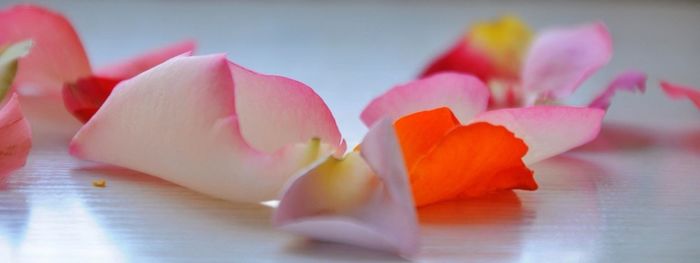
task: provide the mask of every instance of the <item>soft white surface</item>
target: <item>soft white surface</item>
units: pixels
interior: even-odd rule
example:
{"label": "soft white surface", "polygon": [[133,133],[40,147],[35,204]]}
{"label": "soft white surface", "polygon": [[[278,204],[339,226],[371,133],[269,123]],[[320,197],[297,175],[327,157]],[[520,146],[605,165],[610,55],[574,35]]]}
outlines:
{"label": "soft white surface", "polygon": [[[301,81],[316,89],[329,105],[352,148],[366,131],[358,115],[369,100],[397,83],[405,82],[414,76],[430,58],[452,44],[469,22],[507,12],[517,13],[537,28],[601,19],[607,23],[613,35],[615,52],[612,63],[584,85],[573,101],[584,104],[617,73],[630,67],[650,72],[650,90],[644,97],[624,94],[615,98],[607,120],[605,135],[595,146],[534,166],[540,189],[535,192],[517,192],[520,204],[510,195],[426,208],[421,211],[423,246],[417,260],[438,262],[451,261],[583,262],[602,261],[696,261],[700,253],[700,191],[700,113],[688,102],[673,102],[661,95],[656,83],[659,78],[699,86],[700,4],[679,2],[633,3],[524,2],[482,3],[436,2],[430,3],[310,2],[156,2],[46,1],[49,6],[67,13],[82,36],[94,65],[100,65],[187,37],[199,39],[201,53],[227,52],[232,60],[259,72],[287,76]],[[27,261],[89,261],[108,262],[197,261],[326,262],[330,260],[350,261],[401,260],[393,256],[335,244],[309,243],[269,227],[270,208],[219,201],[145,175],[125,171],[96,169],[96,165],[77,161],[66,154],[66,146],[74,128],[61,123],[61,108],[38,111],[41,102],[24,100],[23,105],[35,127],[35,146],[27,166],[0,183],[0,262]],[[623,147],[615,151],[592,151],[607,143]],[[107,188],[93,188],[92,180],[107,179]]]}

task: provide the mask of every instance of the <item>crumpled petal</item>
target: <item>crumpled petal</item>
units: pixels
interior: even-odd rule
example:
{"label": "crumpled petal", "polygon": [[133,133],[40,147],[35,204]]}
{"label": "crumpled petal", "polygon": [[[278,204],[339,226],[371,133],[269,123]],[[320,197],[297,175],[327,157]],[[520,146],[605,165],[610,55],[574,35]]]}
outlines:
{"label": "crumpled petal", "polygon": [[694,103],[696,107],[700,108],[700,89],[698,89],[665,81],[661,81],[661,86],[663,91],[670,97],[675,99],[686,98],[690,100]]}
{"label": "crumpled petal", "polygon": [[24,166],[31,147],[31,131],[29,123],[24,117],[15,94],[13,94],[4,106],[0,107],[0,176],[3,176],[14,170]]}
{"label": "crumpled petal", "polygon": [[531,164],[565,152],[595,139],[600,131],[605,111],[597,108],[586,108],[562,106],[533,106],[531,107],[494,110],[485,112],[477,116],[472,122],[486,122],[496,125],[503,125],[526,143],[529,148],[528,154],[522,160],[527,164]]}
{"label": "crumpled petal", "polygon": [[64,83],[73,81],[90,75],[91,71],[88,59],[79,37],[70,23],[66,18],[59,14],[38,6],[24,4],[11,7],[0,12],[0,45],[28,40],[33,42],[31,53],[20,59],[14,86],[22,94],[59,96]]}
{"label": "crumpled petal", "polygon": [[519,78],[522,58],[528,47],[532,36],[532,30],[517,17],[508,15],[491,21],[482,21],[472,25],[467,35],[462,38],[450,49],[439,57],[428,66],[420,76],[424,77],[443,72],[457,72],[473,74],[482,80],[501,79],[513,80]]}
{"label": "crumpled petal", "polygon": [[620,90],[631,92],[645,92],[646,88],[646,81],[647,77],[645,73],[638,71],[628,71],[620,74],[590,103],[588,107],[597,108],[607,110],[610,105],[612,98],[617,91]]}
{"label": "crumpled petal", "polygon": [[160,49],[151,51],[135,58],[110,66],[98,71],[94,74],[64,85],[62,93],[64,105],[71,114],[84,123],[88,121],[102,105],[117,84],[124,80],[128,79],[170,59],[176,56],[181,55],[189,56],[194,50],[196,44],[192,41],[184,41]]}
{"label": "crumpled petal", "polygon": [[11,87],[15,78],[18,66],[18,59],[28,54],[32,45],[32,41],[22,41],[22,42],[11,44],[0,48],[0,103],[2,103],[5,96],[7,94]]}
{"label": "crumpled petal", "polygon": [[370,130],[361,144],[361,153],[354,151],[342,159],[331,158],[311,168],[291,182],[285,190],[278,207],[273,217],[273,223],[282,229],[316,239],[343,243],[375,249],[395,252],[405,256],[413,255],[417,251],[419,238],[417,218],[408,183],[407,175],[394,129],[388,119],[376,123]]}
{"label": "crumpled petal", "polygon": [[442,107],[449,107],[461,122],[467,122],[475,116],[486,109],[488,105],[489,89],[477,78],[467,74],[449,73],[441,73],[405,84],[397,86],[371,101],[361,114],[362,121],[369,127],[380,119],[387,118],[394,120],[412,113]]}
{"label": "crumpled petal", "polygon": [[522,76],[523,90],[530,96],[536,96],[535,99],[560,99],[573,93],[580,85],[586,79],[601,67],[608,63],[612,55],[612,42],[611,37],[605,25],[601,23],[589,24],[566,28],[556,28],[545,31],[538,36],[530,49],[524,64]]}
{"label": "crumpled petal", "polygon": [[196,42],[192,40],[187,40],[163,47],[156,50],[149,51],[143,54],[130,59],[106,66],[96,70],[93,75],[101,78],[122,79],[128,79],[141,73],[178,55],[190,55],[196,49]]}
{"label": "crumpled petal", "polygon": [[[317,160],[332,154],[341,141],[327,141],[312,139],[291,143],[273,153],[266,153],[253,149],[241,134],[241,113],[236,113],[235,92],[243,85],[267,85],[265,78],[258,78],[253,74],[249,82],[234,84],[236,77],[224,55],[176,57],[118,85],[95,115],[78,131],[71,144],[71,154],[81,158],[111,164],[150,174],[209,195],[232,201],[259,202],[275,198],[286,180],[298,171]],[[256,114],[262,120],[277,121],[266,116],[281,116],[274,111],[280,108],[262,108]],[[286,110],[293,111],[308,105],[288,104]],[[317,138],[322,134],[305,134],[304,138]],[[298,87],[288,87],[302,94],[309,94]],[[289,130],[300,129],[292,126]],[[324,118],[316,122],[326,122]],[[328,127],[336,123],[326,123]]]}
{"label": "crumpled petal", "polygon": [[[537,187],[532,171],[527,168],[521,159],[528,150],[527,146],[511,132],[502,127],[486,123],[475,123],[465,126],[455,125],[454,118],[448,108],[439,108],[434,110],[418,112],[404,117],[396,121],[395,125],[404,156],[419,156],[412,159],[406,159],[414,199],[417,207],[454,199],[480,196],[501,190],[521,189],[534,191]],[[420,139],[419,132],[426,132],[426,143]],[[427,129],[437,123],[435,132]]]}

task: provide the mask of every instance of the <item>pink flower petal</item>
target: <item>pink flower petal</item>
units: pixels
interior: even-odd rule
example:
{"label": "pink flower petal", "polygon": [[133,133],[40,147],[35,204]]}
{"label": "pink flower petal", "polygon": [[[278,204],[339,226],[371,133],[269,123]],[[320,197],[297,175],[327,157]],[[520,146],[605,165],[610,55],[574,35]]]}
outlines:
{"label": "pink flower petal", "polygon": [[700,89],[696,89],[691,87],[672,83],[665,81],[661,81],[661,86],[663,91],[670,97],[676,99],[685,98],[689,99],[694,103],[696,107],[700,108]]}
{"label": "pink flower petal", "polygon": [[23,94],[60,96],[63,83],[71,82],[91,74],[90,65],[84,49],[77,34],[68,20],[61,15],[40,7],[31,5],[19,5],[0,11],[0,46],[25,40],[32,40],[33,46],[30,54],[20,59],[14,86]]}
{"label": "pink flower petal", "polygon": [[385,118],[395,120],[401,117],[415,112],[448,106],[461,122],[468,122],[475,116],[486,109],[488,105],[489,89],[477,78],[467,74],[451,73],[439,73],[426,78],[395,87],[373,100],[362,112],[361,118],[365,125],[370,126],[380,119]]}
{"label": "pink flower petal", "polygon": [[375,249],[395,252],[407,256],[414,255],[418,246],[418,225],[407,174],[396,135],[391,122],[386,120],[375,123],[361,144],[361,156],[356,152],[351,152],[343,159],[330,158],[307,171],[288,186],[273,217],[274,224],[282,229],[320,240],[338,242]]}
{"label": "pink flower petal", "polygon": [[236,95],[234,100],[243,138],[255,149],[266,152],[273,152],[288,144],[318,138],[335,146],[340,145],[342,139],[334,118],[330,110],[321,98],[309,87],[297,81],[283,77],[256,73],[231,63],[230,68],[233,76]]}
{"label": "pink flower petal", "polygon": [[[222,54],[213,56],[176,57],[118,85],[95,115],[81,129],[74,138],[71,145],[71,154],[81,158],[111,164],[151,174],[206,194],[232,201],[258,202],[273,199],[289,177],[319,158],[324,158],[332,154],[340,141],[329,142],[320,140],[296,141],[270,154],[252,148],[241,134],[240,114],[236,113],[235,90],[245,85],[240,83],[235,89],[230,64]],[[277,121],[266,116],[280,116],[273,111],[279,108],[260,108],[257,116],[263,120]],[[265,78],[258,78],[258,84],[267,85]],[[287,130],[275,130],[281,134]],[[255,81],[251,80],[248,84],[253,85]],[[297,108],[287,108],[291,112]]]}
{"label": "pink flower petal", "polygon": [[192,41],[185,41],[146,54],[127,61],[116,64],[99,71],[95,74],[75,81],[64,85],[62,93],[64,105],[71,114],[84,123],[88,121],[101,106],[116,86],[123,80],[128,79],[145,71],[167,60],[179,55],[190,56],[196,44]]}
{"label": "pink flower petal", "polygon": [[607,110],[615,93],[619,90],[634,92],[638,91],[643,93],[646,88],[646,81],[647,77],[645,73],[637,71],[629,71],[618,75],[606,88],[603,92],[596,97],[589,105],[589,107],[598,108],[602,109]]}
{"label": "pink flower petal", "polygon": [[98,69],[95,71],[94,75],[102,78],[121,79],[127,79],[137,75],[155,66],[164,62],[169,59],[179,55],[185,54],[190,55],[196,49],[196,43],[190,40],[180,42],[155,50],[150,51],[139,56]]}
{"label": "pink flower petal", "polygon": [[533,44],[526,58],[523,70],[523,88],[526,93],[548,99],[560,99],[573,93],[580,85],[586,79],[601,67],[608,63],[612,54],[612,41],[609,33],[605,25],[601,23],[595,23],[575,27],[550,29],[540,34]]}
{"label": "pink flower petal", "polygon": [[0,108],[0,176],[6,175],[10,172],[25,165],[27,157],[31,148],[31,130],[28,122],[23,115],[16,94],[12,95],[5,105]]}
{"label": "pink flower petal", "polygon": [[534,106],[525,108],[502,109],[485,112],[477,116],[472,122],[487,122],[497,125],[502,125],[512,132],[519,138],[523,139],[530,149],[523,159],[526,164],[531,164],[565,152],[576,147],[584,144],[596,138],[600,130],[605,111],[594,108],[585,108],[561,106]]}

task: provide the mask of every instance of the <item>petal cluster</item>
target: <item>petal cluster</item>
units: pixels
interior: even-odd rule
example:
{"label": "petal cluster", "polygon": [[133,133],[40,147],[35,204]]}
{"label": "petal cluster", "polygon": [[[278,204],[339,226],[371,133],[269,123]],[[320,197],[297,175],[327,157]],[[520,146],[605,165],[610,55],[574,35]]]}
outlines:
{"label": "petal cluster", "polygon": [[[550,104],[561,101],[574,93],[581,85],[586,80],[609,62],[612,56],[612,39],[606,26],[599,22],[572,26],[545,29],[531,40],[529,27],[510,15],[494,21],[477,23],[464,38],[452,49],[432,63],[423,76],[444,72],[460,72],[475,75],[488,84],[492,95],[489,102],[490,108],[529,106],[537,104]],[[644,91],[645,74],[637,71],[628,71],[617,76],[602,93],[591,102],[591,106],[607,109],[616,90],[635,91]],[[475,49],[473,43],[490,43],[489,48]],[[493,72],[508,72],[511,74],[497,74]]]}

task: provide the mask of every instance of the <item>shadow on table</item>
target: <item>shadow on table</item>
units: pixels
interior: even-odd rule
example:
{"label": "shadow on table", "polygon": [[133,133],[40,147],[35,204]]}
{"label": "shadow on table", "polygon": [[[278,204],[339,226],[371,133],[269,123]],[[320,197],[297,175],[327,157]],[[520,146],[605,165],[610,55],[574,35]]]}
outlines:
{"label": "shadow on table", "polygon": [[356,262],[365,262],[369,261],[374,262],[378,261],[385,262],[406,262],[408,260],[387,252],[372,250],[343,244],[311,240],[302,238],[299,239],[287,246],[285,250],[295,256],[301,256],[307,259],[317,259],[325,262],[337,260],[344,260]]}
{"label": "shadow on table", "polygon": [[590,152],[624,151],[630,151],[646,149],[654,146],[659,143],[659,135],[652,130],[642,127],[628,124],[612,123],[604,123],[597,138],[590,142],[576,149],[575,151]]}
{"label": "shadow on table", "polygon": [[696,154],[700,154],[700,128],[696,129],[692,129],[683,131],[676,134],[671,137],[675,139],[675,146],[680,149]]}

